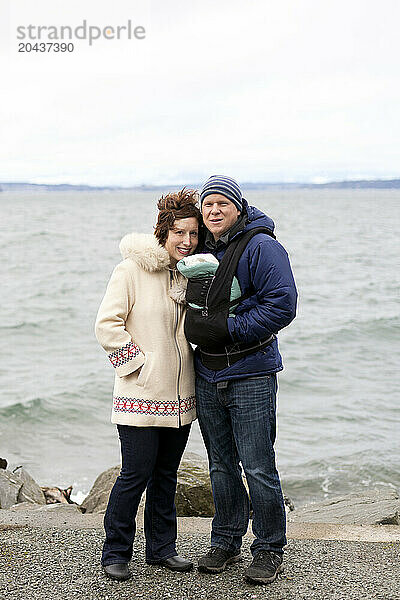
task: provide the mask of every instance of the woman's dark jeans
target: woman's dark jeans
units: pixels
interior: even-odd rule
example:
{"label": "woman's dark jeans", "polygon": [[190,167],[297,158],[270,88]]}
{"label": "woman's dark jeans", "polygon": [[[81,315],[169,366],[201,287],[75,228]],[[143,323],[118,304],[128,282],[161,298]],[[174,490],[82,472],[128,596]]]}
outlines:
{"label": "woman's dark jeans", "polygon": [[104,522],[106,535],[101,562],[103,566],[118,563],[128,563],[131,558],[136,527],[135,519],[142,495],[147,486],[144,520],[144,529],[146,541],[146,561],[150,563],[176,555],[175,541],[177,536],[175,498],[178,467],[189,436],[190,424],[179,428],[153,427],[138,427],[123,425],[117,425],[121,444],[122,468],[111,492]]}

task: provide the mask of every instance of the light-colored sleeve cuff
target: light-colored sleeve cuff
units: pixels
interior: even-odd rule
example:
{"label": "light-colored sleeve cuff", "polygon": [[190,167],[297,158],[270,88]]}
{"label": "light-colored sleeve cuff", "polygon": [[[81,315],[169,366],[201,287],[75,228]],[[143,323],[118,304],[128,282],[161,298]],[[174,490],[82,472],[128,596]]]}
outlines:
{"label": "light-colored sleeve cuff", "polygon": [[140,350],[138,346],[131,341],[121,348],[109,354],[108,356],[111,363],[114,367],[118,376],[123,377],[132,373],[141,367],[145,361],[145,356]]}

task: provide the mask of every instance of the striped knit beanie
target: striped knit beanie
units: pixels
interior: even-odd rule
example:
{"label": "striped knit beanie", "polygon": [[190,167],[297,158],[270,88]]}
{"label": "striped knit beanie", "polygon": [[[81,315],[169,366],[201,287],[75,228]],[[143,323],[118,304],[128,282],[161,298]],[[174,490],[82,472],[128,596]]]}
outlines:
{"label": "striped knit beanie", "polygon": [[220,175],[212,175],[203,186],[201,191],[200,198],[201,206],[206,196],[213,194],[221,194],[235,204],[236,208],[241,211],[243,207],[242,200],[242,194],[238,183],[232,178]]}

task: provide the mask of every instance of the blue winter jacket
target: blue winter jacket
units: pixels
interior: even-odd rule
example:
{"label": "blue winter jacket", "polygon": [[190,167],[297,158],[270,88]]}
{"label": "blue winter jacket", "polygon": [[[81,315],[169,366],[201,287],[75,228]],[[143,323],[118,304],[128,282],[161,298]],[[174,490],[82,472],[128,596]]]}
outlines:
{"label": "blue winter jacket", "polygon": [[[241,302],[235,311],[236,317],[228,317],[228,327],[231,338],[235,342],[250,343],[265,339],[288,325],[294,319],[296,312],[297,292],[288,256],[282,245],[268,234],[258,233],[249,241],[239,261],[236,274],[243,294],[250,290],[250,297]],[[248,355],[223,370],[215,371],[206,368],[202,363],[197,349],[195,353],[195,366],[197,374],[210,382],[224,381],[274,373],[283,370],[282,359],[278,349],[278,342],[276,338],[272,343],[260,351]],[[250,206],[243,199],[244,209],[247,213],[248,221],[242,230],[232,236],[231,240],[256,227],[264,226],[274,231],[274,224],[273,220],[255,207]],[[219,261],[222,257],[227,246],[212,252]]]}

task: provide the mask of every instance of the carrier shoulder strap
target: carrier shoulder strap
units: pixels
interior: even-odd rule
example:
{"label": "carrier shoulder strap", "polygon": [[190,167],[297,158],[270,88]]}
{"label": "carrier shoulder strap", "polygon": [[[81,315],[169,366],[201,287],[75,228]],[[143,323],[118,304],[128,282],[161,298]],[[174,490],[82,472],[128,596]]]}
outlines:
{"label": "carrier shoulder strap", "polygon": [[249,296],[248,292],[230,303],[230,296],[232,283],[234,278],[239,260],[250,239],[259,233],[263,233],[275,238],[275,236],[269,228],[261,226],[250,230],[239,236],[229,244],[225,253],[223,256],[217,269],[210,287],[207,304],[210,312],[215,312],[225,308],[229,309],[230,305],[237,304]]}

